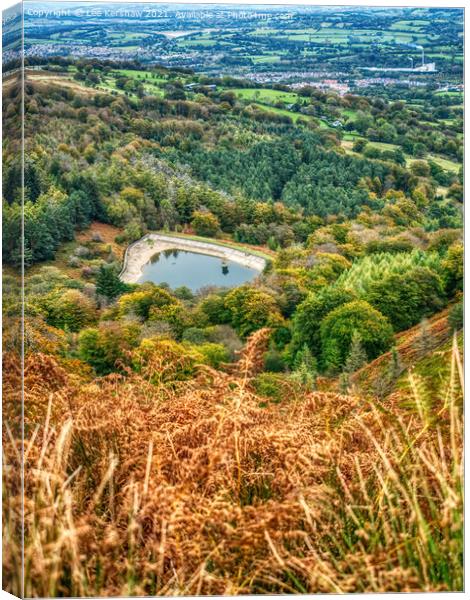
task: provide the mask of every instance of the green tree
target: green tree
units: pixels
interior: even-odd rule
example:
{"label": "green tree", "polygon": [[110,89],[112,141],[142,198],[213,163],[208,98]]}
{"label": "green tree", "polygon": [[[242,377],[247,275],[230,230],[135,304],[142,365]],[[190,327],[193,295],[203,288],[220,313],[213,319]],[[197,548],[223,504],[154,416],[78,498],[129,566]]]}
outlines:
{"label": "green tree", "polygon": [[98,327],[88,328],[81,331],[78,337],[78,351],[80,358],[92,366],[96,371],[98,375],[105,375],[119,369],[118,362],[129,363],[129,352],[138,344],[140,328],[135,324],[124,324],[116,322],[101,322]]}
{"label": "green tree", "polygon": [[417,350],[420,357],[424,356],[432,350],[434,346],[434,339],[429,323],[427,319],[423,319],[420,323],[420,329],[419,334],[414,341],[413,345]]}
{"label": "green tree", "polygon": [[323,320],[320,325],[323,367],[327,369],[335,370],[344,366],[351,347],[352,339],[355,332],[360,336],[368,360],[372,360],[390,348],[393,340],[393,329],[387,318],[365,301],[357,300],[342,305],[330,312]]}
{"label": "green tree", "polygon": [[398,351],[396,347],[392,347],[387,367],[384,371],[379,373],[379,374],[373,382],[373,389],[375,394],[379,399],[383,399],[392,392],[395,385],[398,379],[404,370],[404,367]]}
{"label": "green tree", "polygon": [[460,302],[451,307],[448,317],[448,322],[450,327],[453,331],[457,331],[463,328],[463,302]]}
{"label": "green tree", "polygon": [[442,308],[444,295],[442,280],[437,274],[427,267],[416,267],[405,273],[392,273],[381,281],[377,281],[372,284],[366,296],[367,301],[389,319],[393,326],[395,331],[400,331],[410,328],[421,320],[424,316],[428,316]]}
{"label": "green tree", "polygon": [[105,297],[108,301],[112,301],[127,290],[129,288],[120,279],[118,274],[116,268],[111,265],[101,265],[96,280],[96,295]]}
{"label": "green tree", "polygon": [[363,152],[367,144],[367,140],[360,138],[359,138],[354,141],[352,149],[354,152],[361,153]]}
{"label": "green tree", "polygon": [[360,335],[357,331],[354,331],[351,342],[350,348],[343,371],[340,376],[340,390],[344,393],[348,392],[350,385],[350,375],[362,367],[367,361],[367,356],[362,346],[362,343]]}
{"label": "green tree", "polygon": [[231,323],[231,312],[225,303],[225,295],[211,294],[204,298],[198,307],[203,316],[203,319],[207,319],[210,324],[215,325]]}
{"label": "green tree", "polygon": [[411,163],[410,169],[413,174],[420,177],[429,177],[430,175],[430,169],[429,164],[425,161],[413,161],[415,162]]}
{"label": "green tree", "polygon": [[352,337],[351,344],[348,356],[345,364],[344,371],[349,374],[353,373],[362,367],[367,361],[367,355],[362,345],[362,341],[359,332],[355,330]]}
{"label": "green tree", "polygon": [[446,292],[450,296],[463,289],[463,280],[464,250],[462,242],[457,241],[449,247],[442,264]]}
{"label": "green tree", "polygon": [[321,343],[320,324],[323,318],[330,312],[339,306],[355,299],[354,292],[331,286],[320,289],[317,293],[310,293],[305,300],[298,306],[293,319],[293,337],[290,347],[290,353],[295,357],[296,353],[306,345],[317,359],[321,354]]}

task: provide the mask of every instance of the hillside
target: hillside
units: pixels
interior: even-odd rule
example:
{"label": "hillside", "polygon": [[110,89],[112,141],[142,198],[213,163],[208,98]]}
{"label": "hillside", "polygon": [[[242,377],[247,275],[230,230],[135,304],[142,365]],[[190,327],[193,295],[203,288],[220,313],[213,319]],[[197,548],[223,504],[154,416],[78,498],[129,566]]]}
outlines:
{"label": "hillside", "polygon": [[[25,80],[24,165],[20,153],[21,82],[13,72],[4,80],[3,297],[5,495],[4,500],[5,580],[11,593],[21,593],[21,468],[22,449],[21,372],[24,353],[25,597],[458,591],[462,590],[462,395],[461,332],[463,325],[463,169],[462,99],[431,84],[341,93],[311,85],[293,86],[145,63],[43,55],[30,61]],[[224,43],[214,32],[203,35],[142,37],[151,44],[196,48]],[[458,27],[449,21],[436,35],[423,23],[418,33],[435,46]],[[354,46],[368,64],[373,60],[348,33],[340,46]],[[460,64],[450,58],[439,62],[457,80]],[[332,43],[322,37],[320,50],[333,60]],[[118,39],[101,30],[115,53]],[[289,34],[269,43],[299,42]],[[261,37],[256,30],[244,32],[240,39]],[[393,67],[399,59],[387,51],[387,62]],[[304,60],[293,51],[289,64]],[[354,23],[365,17],[350,13]]]}
{"label": "hillside", "polygon": [[[316,392],[300,394],[290,387],[279,402],[265,406],[253,386],[269,332],[261,330],[249,340],[238,365],[230,375],[201,366],[190,383],[169,385],[177,367],[165,364],[166,385],[155,385],[153,376],[163,368],[162,358],[155,355],[139,373],[115,374],[88,383],[68,374],[52,357],[36,354],[26,361],[26,425],[27,435],[26,492],[30,501],[26,525],[26,592],[29,596],[82,595],[206,594],[411,591],[438,591],[461,588],[461,406],[460,383],[461,365],[457,345],[451,353],[446,388],[431,412],[422,409],[426,399],[410,385],[402,387],[399,398],[380,405],[363,398]],[[16,496],[6,497],[7,528],[13,526]],[[12,570],[16,549],[9,548],[7,563]]]}

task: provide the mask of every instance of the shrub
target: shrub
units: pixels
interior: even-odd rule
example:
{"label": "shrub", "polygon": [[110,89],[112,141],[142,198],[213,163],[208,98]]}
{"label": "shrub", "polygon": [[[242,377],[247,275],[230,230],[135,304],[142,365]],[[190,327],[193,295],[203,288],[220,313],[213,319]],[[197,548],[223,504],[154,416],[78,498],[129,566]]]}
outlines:
{"label": "shrub", "polygon": [[67,265],[73,268],[77,268],[81,267],[82,264],[80,260],[77,256],[71,256],[68,261]]}
{"label": "shrub", "polygon": [[391,238],[389,239],[381,239],[368,242],[365,249],[367,254],[388,253],[407,253],[412,252],[414,248],[412,242],[403,238]]}
{"label": "shrub", "polygon": [[149,315],[149,321],[164,322],[169,323],[173,334],[176,338],[180,339],[184,329],[192,325],[193,324],[192,315],[180,301],[176,301],[170,304],[166,304],[162,306],[154,305],[150,308]]}
{"label": "shrub", "polygon": [[101,243],[104,241],[100,233],[95,231],[96,232],[92,232],[91,238],[93,242],[100,243]]}
{"label": "shrub", "polygon": [[257,393],[261,396],[269,398],[275,402],[280,402],[282,399],[282,387],[280,386],[281,376],[274,373],[261,373],[254,379],[253,386]]}
{"label": "shrub", "polygon": [[79,291],[74,289],[64,290],[59,289],[51,293],[44,299],[43,304],[45,309],[47,322],[51,325],[69,331],[76,332],[97,320],[97,315],[94,303],[90,298]]}
{"label": "shrub", "polygon": [[428,250],[431,251],[437,251],[441,255],[445,254],[450,246],[461,238],[463,232],[459,229],[441,229],[430,234]]}
{"label": "shrub", "polygon": [[411,163],[410,169],[413,174],[420,177],[429,177],[431,171],[430,167],[428,163],[424,161],[415,161]]}
{"label": "shrub", "polygon": [[265,371],[274,372],[282,372],[286,370],[286,366],[281,354],[275,349],[271,349],[265,354],[264,361],[264,367]]}
{"label": "shrub", "polygon": [[214,368],[219,368],[222,363],[227,363],[230,359],[230,355],[228,351],[222,344],[212,343],[207,342],[203,344],[198,345],[194,348],[202,357],[202,362]]}
{"label": "shrub", "polygon": [[138,290],[124,295],[118,300],[119,312],[121,315],[128,314],[133,314],[145,320],[149,318],[150,310],[160,308],[179,303],[170,293],[162,287],[151,284],[147,284]]}
{"label": "shrub", "polygon": [[85,246],[78,246],[75,250],[75,256],[82,258],[90,257],[91,253],[90,249]]}
{"label": "shrub", "polygon": [[188,379],[194,374],[195,366],[204,362],[204,357],[193,348],[168,339],[156,339],[144,339],[140,344],[132,353],[132,366],[139,373],[141,373],[148,377],[152,383],[170,385],[174,382]]}
{"label": "shrub", "polygon": [[116,322],[102,322],[98,327],[85,329],[80,332],[78,339],[78,351],[80,358],[91,365],[99,375],[104,375],[119,369],[118,360],[127,363],[129,359],[129,351],[138,344],[139,332],[139,326],[135,324],[123,324]]}
{"label": "shrub", "polygon": [[202,344],[207,341],[207,337],[206,333],[203,329],[196,327],[190,327],[184,331],[182,335],[182,340],[188,342],[192,344]]}
{"label": "shrub", "polygon": [[225,303],[225,299],[223,295],[210,294],[200,303],[199,308],[200,310],[207,318],[210,324],[216,325],[229,323],[231,319],[231,314]]}
{"label": "shrub", "polygon": [[368,360],[372,360],[389,349],[393,341],[393,329],[387,318],[365,301],[357,300],[343,305],[330,312],[323,320],[320,327],[322,350],[322,359],[324,368],[334,370],[343,366],[350,350],[353,337],[355,331],[360,336],[363,347],[367,355]]}
{"label": "shrub", "polygon": [[360,138],[354,141],[352,149],[355,152],[359,153],[363,152],[367,144],[367,140]]}
{"label": "shrub", "polygon": [[233,328],[228,325],[217,325],[215,326],[208,327],[204,330],[208,341],[215,343],[221,344],[226,348],[229,353],[230,360],[232,360],[236,357],[236,353],[241,349],[242,345],[240,339]]}

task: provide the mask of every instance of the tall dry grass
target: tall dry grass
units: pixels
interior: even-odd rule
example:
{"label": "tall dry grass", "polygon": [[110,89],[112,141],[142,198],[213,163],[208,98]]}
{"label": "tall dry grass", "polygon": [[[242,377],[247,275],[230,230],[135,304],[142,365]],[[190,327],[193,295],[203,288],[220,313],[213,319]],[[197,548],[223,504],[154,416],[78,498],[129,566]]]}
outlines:
{"label": "tall dry grass", "polygon": [[[408,387],[381,404],[361,398],[314,392],[262,408],[250,384],[267,337],[262,330],[251,339],[236,368],[227,374],[203,367],[194,380],[167,386],[151,384],[155,370],[161,368],[157,357],[139,374],[114,375],[85,384],[78,376],[69,375],[50,357],[36,353],[26,360],[25,525],[25,596],[154,595],[462,590],[462,366],[456,342],[449,356],[450,370],[437,406],[428,403],[424,383],[411,374]],[[11,592],[19,593],[18,548],[11,549],[6,567]],[[16,493],[4,497],[6,533],[19,498]],[[20,443],[4,438],[6,448]],[[14,477],[6,467],[5,478]]]}

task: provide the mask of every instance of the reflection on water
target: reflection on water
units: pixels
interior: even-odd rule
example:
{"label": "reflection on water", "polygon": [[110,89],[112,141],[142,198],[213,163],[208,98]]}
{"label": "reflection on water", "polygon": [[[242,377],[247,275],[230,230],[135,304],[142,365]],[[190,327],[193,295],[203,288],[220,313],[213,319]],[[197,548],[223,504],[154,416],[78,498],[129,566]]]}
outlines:
{"label": "reflection on water", "polygon": [[246,267],[225,259],[189,251],[173,249],[169,249],[155,254],[142,269],[142,274],[137,283],[148,281],[156,283],[167,283],[172,289],[185,286],[195,291],[205,286],[214,286],[235,287],[251,280],[258,275],[258,271],[252,268]]}

